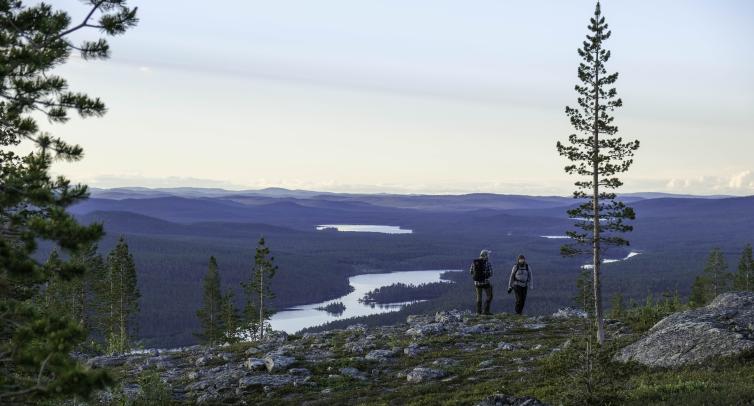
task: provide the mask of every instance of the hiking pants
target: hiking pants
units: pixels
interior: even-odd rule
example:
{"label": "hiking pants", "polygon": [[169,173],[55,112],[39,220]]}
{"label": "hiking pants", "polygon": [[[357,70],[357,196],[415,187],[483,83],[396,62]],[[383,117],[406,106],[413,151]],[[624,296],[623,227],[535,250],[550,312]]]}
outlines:
{"label": "hiking pants", "polygon": [[490,309],[491,303],[493,296],[493,290],[492,285],[488,283],[489,284],[475,286],[476,290],[476,310],[477,314],[482,314],[482,299],[483,291],[486,296],[486,299],[484,305],[484,313],[490,313]]}
{"label": "hiking pants", "polygon": [[515,296],[515,310],[516,314],[522,314],[526,299],[528,287],[519,286],[515,285],[513,288]]}

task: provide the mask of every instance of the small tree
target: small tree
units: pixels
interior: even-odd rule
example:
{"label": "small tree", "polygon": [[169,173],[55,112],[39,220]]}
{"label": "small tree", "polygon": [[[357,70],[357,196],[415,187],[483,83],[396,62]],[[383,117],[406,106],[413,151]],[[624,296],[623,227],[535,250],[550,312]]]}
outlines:
{"label": "small tree", "polygon": [[269,248],[265,244],[265,240],[262,236],[259,241],[256,250],[254,264],[251,277],[249,281],[243,285],[246,292],[247,302],[245,309],[245,321],[251,332],[252,336],[256,336],[261,340],[264,336],[264,332],[267,327],[266,321],[271,317],[272,313],[266,301],[275,297],[270,287],[270,283],[277,270],[277,266],[274,265],[274,257],[271,256]]}
{"label": "small tree", "polygon": [[593,276],[591,270],[585,268],[581,270],[580,274],[576,281],[576,294],[573,299],[576,306],[584,310],[590,319],[593,319],[594,315],[594,306],[593,283]]}
{"label": "small tree", "polygon": [[109,353],[122,353],[131,349],[137,330],[137,317],[139,310],[138,300],[140,296],[137,283],[137,275],[134,261],[124,237],[120,238],[114,249],[109,253],[107,261],[107,269],[103,297],[107,314],[105,323],[107,335],[107,347]]}
{"label": "small tree", "polygon": [[574,163],[565,168],[566,173],[584,177],[575,183],[577,189],[573,198],[585,200],[579,207],[568,211],[569,218],[577,220],[576,225],[580,230],[566,232],[576,243],[562,247],[562,254],[568,256],[590,253],[592,258],[593,290],[598,343],[602,345],[605,340],[600,272],[603,259],[603,250],[609,246],[626,246],[629,242],[616,234],[631,231],[632,227],[626,224],[624,220],[634,220],[634,211],[616,199],[616,194],[603,190],[620,188],[623,184],[616,175],[628,171],[633,162],[632,158],[639,145],[639,141],[627,141],[615,136],[618,130],[610,113],[623,104],[612,86],[617,81],[618,73],[608,74],[605,65],[611,54],[604,47],[604,43],[611,35],[598,1],[588,27],[590,33],[578,53],[582,60],[578,69],[578,77],[581,83],[574,88],[578,94],[578,107],[566,107],[566,114],[577,133],[570,135],[568,144],[557,143],[558,153]]}
{"label": "small tree", "polygon": [[710,301],[707,288],[708,284],[707,278],[703,275],[696,276],[692,285],[691,290],[688,301],[689,307],[694,308],[700,307],[705,305]]}
{"label": "small tree", "polygon": [[238,341],[238,336],[240,325],[240,321],[235,304],[234,294],[232,290],[229,290],[224,296],[223,294],[221,315],[223,324],[223,336],[224,342],[233,343]]}
{"label": "small tree", "polygon": [[692,287],[689,302],[690,306],[695,307],[703,306],[708,304],[716,297],[720,294],[729,291],[731,286],[732,275],[728,271],[728,266],[723,253],[719,248],[715,248],[711,252],[709,256],[702,275],[697,276]]}
{"label": "small tree", "polygon": [[613,295],[611,300],[610,317],[613,319],[621,319],[625,313],[625,309],[624,298],[622,293],[617,293]]}
{"label": "small tree", "polygon": [[720,294],[730,290],[731,282],[731,275],[728,271],[728,265],[723,253],[720,248],[715,248],[711,252],[707,263],[705,267],[704,271],[710,283],[709,288],[711,295],[710,301]]}
{"label": "small tree", "polygon": [[740,260],[739,259],[738,271],[735,276],[734,283],[734,290],[743,291],[754,291],[754,257],[752,251],[752,245],[748,244],[742,253]]}
{"label": "small tree", "polygon": [[222,315],[223,299],[221,288],[220,276],[218,270],[218,266],[214,256],[209,259],[208,271],[204,279],[203,307],[198,310],[197,314],[202,326],[202,331],[196,335],[202,342],[211,345],[217,345],[224,336],[224,331]]}

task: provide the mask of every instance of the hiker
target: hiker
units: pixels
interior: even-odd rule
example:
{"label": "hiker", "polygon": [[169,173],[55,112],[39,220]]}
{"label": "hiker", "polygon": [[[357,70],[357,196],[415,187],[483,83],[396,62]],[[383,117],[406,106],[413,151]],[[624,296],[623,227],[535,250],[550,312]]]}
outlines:
{"label": "hiker", "polygon": [[533,278],[532,271],[524,255],[519,255],[510,275],[508,289],[509,294],[513,291],[515,294],[515,310],[516,314],[522,314],[527,294],[528,289],[533,287]]}
{"label": "hiker", "polygon": [[[490,279],[492,276],[492,267],[489,260],[490,250],[483,249],[478,258],[473,260],[470,271],[474,281],[476,292],[476,311],[478,315],[480,314],[491,315],[490,307],[493,296],[493,291]],[[484,306],[484,313],[482,313],[482,298],[483,292],[486,296],[486,300]]]}

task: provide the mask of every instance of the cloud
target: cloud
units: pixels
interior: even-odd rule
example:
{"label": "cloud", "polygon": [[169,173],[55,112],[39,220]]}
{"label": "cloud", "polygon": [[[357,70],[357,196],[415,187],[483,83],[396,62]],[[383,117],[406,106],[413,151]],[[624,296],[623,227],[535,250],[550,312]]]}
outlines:
{"label": "cloud", "polygon": [[754,171],[750,170],[747,170],[731,177],[728,184],[729,188],[734,189],[750,190],[754,190]]}
{"label": "cloud", "polygon": [[101,175],[85,179],[78,179],[76,180],[93,187],[104,188],[131,187],[165,188],[176,187],[218,188],[233,190],[242,190],[246,186],[219,180],[172,176],[168,177],[148,177],[140,175]]}
{"label": "cloud", "polygon": [[688,178],[676,178],[668,180],[665,186],[668,192],[676,192],[706,194],[733,194],[737,195],[754,194],[754,171],[750,170],[746,170],[735,174],[727,176],[704,176]]}

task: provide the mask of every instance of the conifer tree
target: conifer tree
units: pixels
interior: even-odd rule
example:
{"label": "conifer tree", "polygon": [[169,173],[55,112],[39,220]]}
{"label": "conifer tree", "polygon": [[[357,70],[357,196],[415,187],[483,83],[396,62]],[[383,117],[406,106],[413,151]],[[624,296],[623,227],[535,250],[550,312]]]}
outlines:
{"label": "conifer tree", "polygon": [[[65,123],[73,111],[83,117],[101,116],[106,110],[103,101],[71,90],[55,68],[67,62],[73,52],[79,52],[83,59],[107,59],[110,49],[106,38],[80,40],[84,30],[97,30],[104,36],[120,35],[137,23],[136,8],[128,8],[126,0],[85,0],[88,11],[82,21],[74,22],[66,11],[58,10],[48,3],[14,0],[0,0],[0,158],[0,404],[30,404],[71,395],[84,396],[109,381],[106,373],[85,368],[69,354],[86,336],[76,321],[47,312],[33,297],[40,295],[52,276],[66,280],[76,278],[82,273],[82,267],[70,260],[62,260],[54,267],[47,267],[34,259],[38,241],[49,241],[67,254],[73,254],[102,236],[102,225],[81,226],[66,212],[67,208],[87,197],[87,187],[73,184],[63,177],[50,175],[50,169],[55,160],[76,161],[82,158],[82,148],[39,130],[36,119],[43,118],[55,123]],[[80,39],[73,43],[72,34]]]}
{"label": "conifer tree", "polygon": [[594,315],[594,301],[592,272],[588,269],[582,269],[579,276],[576,281],[576,293],[573,299],[576,307],[583,309],[587,314],[590,319],[592,319]]}
{"label": "conifer tree", "polygon": [[222,300],[222,306],[221,313],[223,332],[223,341],[229,343],[234,343],[238,341],[238,336],[240,325],[240,319],[235,304],[234,294],[232,289],[223,295]]}
{"label": "conifer tree", "polygon": [[106,313],[105,326],[108,353],[123,353],[131,349],[136,335],[137,327],[137,317],[139,309],[138,300],[140,296],[137,284],[136,268],[125,239],[120,237],[117,244],[109,254],[107,260],[104,291],[102,297]]}
{"label": "conifer tree", "polygon": [[66,279],[60,276],[59,270],[63,263],[57,250],[53,250],[45,265],[48,272],[47,282],[38,299],[44,307],[48,313],[66,317],[78,323],[88,335],[93,327],[93,315],[90,307],[93,300],[94,281],[105,274],[101,256],[96,251],[96,245],[91,244],[72,255],[70,262],[81,269],[82,274],[75,278]]}
{"label": "conifer tree", "polygon": [[702,275],[699,275],[694,281],[689,299],[689,304],[693,307],[697,307],[709,304],[712,300],[720,294],[729,291],[731,286],[732,275],[728,271],[728,266],[723,253],[719,248],[715,248],[711,252],[709,256]]}
{"label": "conifer tree", "polygon": [[598,1],[588,27],[590,31],[578,52],[582,60],[578,68],[578,77],[581,83],[575,86],[578,107],[566,107],[566,113],[576,133],[570,135],[567,143],[557,142],[558,153],[573,162],[564,169],[569,174],[583,177],[575,183],[574,198],[584,201],[576,208],[568,211],[569,217],[575,220],[578,231],[566,232],[575,242],[563,247],[561,251],[563,255],[570,256],[589,253],[592,257],[593,289],[598,344],[604,344],[604,327],[601,284],[601,268],[604,250],[609,246],[625,246],[629,243],[618,234],[633,230],[625,221],[635,219],[635,214],[632,209],[616,199],[616,194],[608,191],[624,185],[616,175],[628,171],[633,162],[632,158],[639,145],[639,141],[626,141],[616,136],[618,129],[613,123],[612,112],[623,104],[612,85],[618,80],[618,73],[608,73],[605,66],[611,55],[609,50],[604,48],[604,43],[611,35],[601,11]]}
{"label": "conifer tree", "polygon": [[202,331],[197,336],[203,343],[211,345],[217,345],[224,337],[224,330],[222,314],[223,308],[223,296],[221,290],[221,285],[217,262],[214,256],[209,259],[208,271],[204,279],[203,303],[203,307],[198,310],[197,314],[202,326]]}
{"label": "conifer tree", "polygon": [[723,253],[720,248],[715,248],[711,252],[707,263],[705,267],[704,272],[709,282],[710,301],[720,294],[730,290],[731,280],[731,275],[728,271],[728,265]]}
{"label": "conifer tree", "polygon": [[740,260],[739,259],[738,271],[735,276],[734,285],[734,290],[743,291],[754,291],[754,257],[752,251],[752,245],[748,244],[742,253]]}
{"label": "conifer tree", "polygon": [[98,248],[96,244],[89,244],[71,257],[72,262],[82,267],[83,271],[83,275],[78,278],[75,303],[79,310],[77,318],[78,323],[84,330],[87,336],[87,343],[83,350],[88,351],[94,350],[100,351],[104,336],[101,322],[102,320],[101,315],[97,313],[98,289],[101,283],[102,279],[106,277],[106,268],[104,259],[98,252]]}
{"label": "conifer tree", "polygon": [[277,270],[277,266],[274,265],[274,257],[271,256],[269,248],[265,244],[265,240],[262,236],[259,241],[256,250],[254,264],[250,280],[243,285],[246,293],[247,302],[244,313],[247,326],[249,326],[251,334],[261,340],[267,327],[266,321],[271,317],[272,313],[269,307],[268,300],[275,297],[270,287],[270,282]]}
{"label": "conifer tree", "polygon": [[706,305],[708,302],[707,286],[707,282],[706,278],[702,275],[696,276],[692,285],[691,290],[688,301],[689,306],[692,308],[700,307]]}

